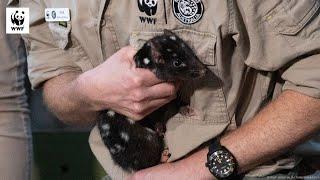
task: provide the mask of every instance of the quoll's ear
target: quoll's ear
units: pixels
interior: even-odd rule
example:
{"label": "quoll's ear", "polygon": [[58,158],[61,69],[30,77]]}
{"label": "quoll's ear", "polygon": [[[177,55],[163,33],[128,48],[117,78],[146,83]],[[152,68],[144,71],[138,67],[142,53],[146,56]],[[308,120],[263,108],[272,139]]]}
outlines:
{"label": "quoll's ear", "polygon": [[153,53],[152,52],[152,48],[150,44],[151,43],[145,43],[141,49],[135,54],[134,58],[136,66],[136,68],[143,68],[150,69],[154,68],[154,62],[153,64],[154,58],[153,56],[152,58]]}
{"label": "quoll's ear", "polygon": [[176,34],[171,31],[167,29],[164,29],[164,35],[173,36],[178,36]]}

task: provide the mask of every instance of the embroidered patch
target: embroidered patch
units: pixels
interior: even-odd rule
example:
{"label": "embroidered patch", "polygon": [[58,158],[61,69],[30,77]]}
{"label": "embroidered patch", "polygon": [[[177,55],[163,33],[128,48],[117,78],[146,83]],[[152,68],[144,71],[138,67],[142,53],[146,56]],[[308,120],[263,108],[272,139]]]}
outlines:
{"label": "embroidered patch", "polygon": [[154,16],[156,14],[158,5],[158,0],[137,0],[139,10],[141,11],[139,12],[143,12],[148,16],[139,16],[140,22],[143,23],[148,24],[155,25],[157,21],[157,18],[153,17],[148,17],[150,16]]}
{"label": "embroidered patch", "polygon": [[191,24],[197,23],[202,17],[204,12],[204,8],[203,4],[201,0],[172,0],[173,13],[178,20],[184,24],[190,25]]}
{"label": "embroidered patch", "polygon": [[156,14],[157,10],[158,2],[158,0],[136,0],[138,1],[138,5],[139,9],[141,12],[145,12],[148,16],[152,16]]}

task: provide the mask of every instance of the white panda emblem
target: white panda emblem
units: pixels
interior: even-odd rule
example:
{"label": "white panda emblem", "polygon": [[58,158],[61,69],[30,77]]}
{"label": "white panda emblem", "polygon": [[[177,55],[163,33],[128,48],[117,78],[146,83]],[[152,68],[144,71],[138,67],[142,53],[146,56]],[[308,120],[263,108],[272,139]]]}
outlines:
{"label": "white panda emblem", "polygon": [[138,1],[138,5],[139,9],[141,12],[145,12],[148,16],[152,16],[156,14],[157,10],[158,0],[136,0]]}

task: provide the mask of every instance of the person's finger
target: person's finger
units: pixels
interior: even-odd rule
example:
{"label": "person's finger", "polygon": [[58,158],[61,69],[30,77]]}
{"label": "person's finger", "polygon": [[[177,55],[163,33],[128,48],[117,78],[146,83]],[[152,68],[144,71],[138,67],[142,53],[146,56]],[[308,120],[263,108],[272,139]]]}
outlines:
{"label": "person's finger", "polygon": [[145,115],[150,113],[164,105],[168,103],[174,99],[175,99],[175,96],[171,96],[169,97],[168,97],[160,99],[149,100],[138,103],[134,103],[132,107],[134,112],[135,113],[141,115]]}
{"label": "person's finger", "polygon": [[135,50],[132,46],[125,46],[127,47],[123,47],[121,50],[124,54],[125,52],[126,57],[131,60],[133,60],[133,58],[137,51],[136,52],[136,48]]}
{"label": "person's finger", "polygon": [[135,74],[133,74],[137,77],[141,78],[142,81],[144,86],[148,86],[149,87],[154,85],[163,82],[163,81],[157,78],[155,74],[148,69],[138,68],[137,67],[134,71]]}
{"label": "person's finger", "polygon": [[157,99],[149,101],[149,100],[141,102],[132,103],[129,105],[127,106],[130,108],[116,108],[115,111],[133,120],[137,121],[142,119],[149,114],[156,110],[160,107],[168,103],[174,99],[176,97],[171,97],[173,96],[164,98],[160,99]]}
{"label": "person's finger", "polygon": [[114,109],[114,111],[129,118],[130,119],[136,121],[143,119],[145,116],[142,114],[137,114],[132,112],[132,110],[126,109]]}
{"label": "person's finger", "polygon": [[172,96],[176,96],[175,95],[178,89],[176,85],[171,83],[160,83],[145,89],[145,96],[150,100],[154,99],[158,99]]}

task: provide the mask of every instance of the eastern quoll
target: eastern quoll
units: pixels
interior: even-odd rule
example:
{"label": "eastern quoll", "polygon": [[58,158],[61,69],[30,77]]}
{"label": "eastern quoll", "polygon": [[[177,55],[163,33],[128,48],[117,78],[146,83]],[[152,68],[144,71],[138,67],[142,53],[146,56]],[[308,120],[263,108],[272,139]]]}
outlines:
{"label": "eastern quoll", "polygon": [[[98,126],[103,142],[109,150],[114,162],[127,171],[134,171],[150,167],[158,164],[164,160],[162,158],[169,155],[165,148],[163,137],[165,129],[165,122],[160,116],[160,118],[150,115],[144,118],[143,120],[136,122],[123,115],[117,113],[111,110],[105,110],[100,113],[98,120]],[[175,82],[179,81],[183,82],[204,76],[206,72],[206,66],[200,62],[198,58],[190,47],[185,42],[172,32],[168,30],[164,30],[164,34],[155,37],[147,41],[134,57],[137,68],[145,68],[150,70],[160,79],[169,82]],[[155,114],[159,110],[162,117],[166,110],[160,109],[151,114]]]}

